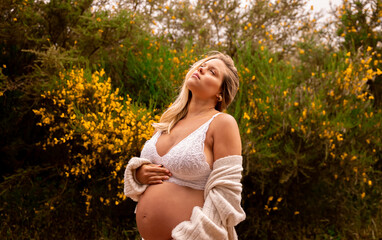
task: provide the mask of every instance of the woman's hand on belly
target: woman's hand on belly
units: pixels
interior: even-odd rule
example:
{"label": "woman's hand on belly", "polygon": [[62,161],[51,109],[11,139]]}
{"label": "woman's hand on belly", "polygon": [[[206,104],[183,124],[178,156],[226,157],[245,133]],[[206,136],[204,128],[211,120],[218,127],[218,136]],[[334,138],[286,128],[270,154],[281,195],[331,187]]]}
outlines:
{"label": "woman's hand on belly", "polygon": [[151,164],[145,164],[140,167],[136,169],[136,177],[138,181],[142,184],[158,184],[163,183],[164,180],[168,180],[171,175],[170,171],[162,166],[163,165]]}

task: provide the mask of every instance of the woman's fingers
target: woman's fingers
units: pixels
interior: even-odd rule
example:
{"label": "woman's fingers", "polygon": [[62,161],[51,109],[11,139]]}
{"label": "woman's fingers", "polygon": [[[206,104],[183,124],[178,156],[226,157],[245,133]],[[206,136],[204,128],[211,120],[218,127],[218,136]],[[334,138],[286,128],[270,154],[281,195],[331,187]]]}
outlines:
{"label": "woman's fingers", "polygon": [[171,174],[169,170],[160,165],[157,165],[153,164],[149,166],[151,168],[146,169],[151,172],[155,172],[161,174],[163,174],[171,176]]}
{"label": "woman's fingers", "polygon": [[168,180],[170,178],[166,175],[162,176],[153,176],[149,178],[149,184],[159,184],[163,183],[164,180]]}
{"label": "woman's fingers", "polygon": [[163,182],[164,180],[168,180],[172,175],[169,170],[165,168],[161,165],[153,164],[144,164],[146,165],[142,165],[137,173],[137,179],[140,183],[147,184],[159,184]]}
{"label": "woman's fingers", "polygon": [[169,176],[167,175],[159,175],[153,174],[155,175],[147,176],[147,180],[150,181],[159,181],[168,180],[169,178]]}
{"label": "woman's fingers", "polygon": [[158,176],[154,176],[150,177],[150,180],[167,180],[170,178],[166,175],[160,176],[156,175]]}
{"label": "woman's fingers", "polygon": [[161,180],[158,180],[154,181],[149,181],[148,184],[151,185],[157,184],[161,184],[164,182]]}

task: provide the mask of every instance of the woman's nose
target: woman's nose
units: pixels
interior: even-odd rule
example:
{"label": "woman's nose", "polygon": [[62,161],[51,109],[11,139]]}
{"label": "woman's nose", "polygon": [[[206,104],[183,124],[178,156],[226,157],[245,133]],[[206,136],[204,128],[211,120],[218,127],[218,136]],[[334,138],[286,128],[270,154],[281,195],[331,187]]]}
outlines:
{"label": "woman's nose", "polygon": [[200,66],[199,68],[199,72],[202,73],[203,73],[204,69],[203,71],[203,67]]}

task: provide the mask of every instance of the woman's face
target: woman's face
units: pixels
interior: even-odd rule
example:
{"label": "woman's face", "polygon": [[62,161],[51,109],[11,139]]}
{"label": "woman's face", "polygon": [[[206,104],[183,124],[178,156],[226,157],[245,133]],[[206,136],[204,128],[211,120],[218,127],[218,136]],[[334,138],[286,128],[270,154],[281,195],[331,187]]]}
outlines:
{"label": "woman's face", "polygon": [[198,98],[207,99],[213,98],[216,99],[220,92],[223,79],[226,69],[226,67],[223,61],[219,59],[211,59],[202,64],[187,80],[186,83],[188,88],[192,92],[193,96],[197,96]]}

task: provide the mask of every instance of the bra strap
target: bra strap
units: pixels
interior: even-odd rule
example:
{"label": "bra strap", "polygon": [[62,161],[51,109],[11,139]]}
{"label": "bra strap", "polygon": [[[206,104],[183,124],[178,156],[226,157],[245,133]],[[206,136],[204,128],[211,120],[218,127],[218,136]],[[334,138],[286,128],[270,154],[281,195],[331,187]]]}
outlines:
{"label": "bra strap", "polygon": [[206,127],[203,128],[203,133],[205,139],[206,132],[208,131],[210,123],[212,122],[214,118],[220,114],[222,113],[220,112],[217,113],[211,117],[211,119],[207,122]]}

